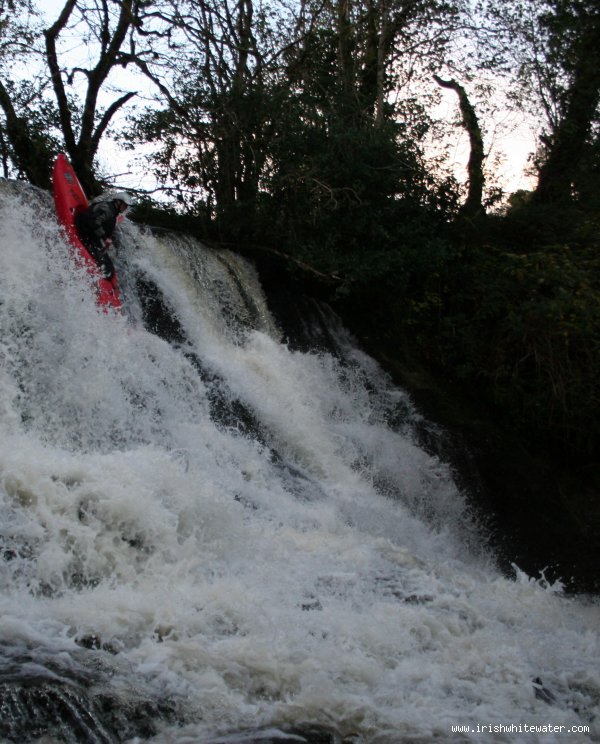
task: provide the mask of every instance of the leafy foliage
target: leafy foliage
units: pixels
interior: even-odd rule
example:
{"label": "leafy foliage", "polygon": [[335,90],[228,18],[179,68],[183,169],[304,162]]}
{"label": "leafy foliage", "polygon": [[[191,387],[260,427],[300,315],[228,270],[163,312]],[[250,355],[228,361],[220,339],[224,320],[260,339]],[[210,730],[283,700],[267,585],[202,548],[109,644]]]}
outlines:
{"label": "leafy foliage", "polygon": [[391,286],[398,277],[388,277],[387,286],[374,301],[380,315],[387,315],[388,342],[403,343],[406,338],[429,366],[461,385],[487,404],[499,419],[521,431],[535,449],[554,448],[580,461],[592,460],[600,442],[600,224],[599,215],[585,217],[580,214],[567,226],[548,219],[548,211],[531,204],[511,214],[481,221],[476,233],[446,234],[445,238],[427,246],[421,265],[411,257],[394,297]]}

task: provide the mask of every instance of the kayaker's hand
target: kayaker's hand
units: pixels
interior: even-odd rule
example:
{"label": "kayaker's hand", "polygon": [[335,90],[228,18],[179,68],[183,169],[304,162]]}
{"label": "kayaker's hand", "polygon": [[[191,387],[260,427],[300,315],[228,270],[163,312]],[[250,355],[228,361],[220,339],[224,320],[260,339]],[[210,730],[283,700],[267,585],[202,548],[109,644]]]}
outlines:
{"label": "kayaker's hand", "polygon": [[113,263],[108,256],[105,256],[102,261],[100,267],[102,274],[104,278],[110,280],[113,276],[115,272]]}

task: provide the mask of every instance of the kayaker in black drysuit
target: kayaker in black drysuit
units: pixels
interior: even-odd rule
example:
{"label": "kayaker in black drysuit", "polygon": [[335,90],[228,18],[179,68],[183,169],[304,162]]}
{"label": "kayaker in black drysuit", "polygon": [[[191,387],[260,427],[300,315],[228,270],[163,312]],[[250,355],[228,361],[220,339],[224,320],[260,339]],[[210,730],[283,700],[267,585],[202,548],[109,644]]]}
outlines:
{"label": "kayaker in black drysuit", "polygon": [[114,232],[119,214],[124,213],[133,202],[131,196],[126,192],[117,192],[94,201],[82,212],[75,217],[75,224],[82,242],[101,270],[105,279],[111,279],[114,274],[114,266],[107,252],[112,244],[112,236]]}

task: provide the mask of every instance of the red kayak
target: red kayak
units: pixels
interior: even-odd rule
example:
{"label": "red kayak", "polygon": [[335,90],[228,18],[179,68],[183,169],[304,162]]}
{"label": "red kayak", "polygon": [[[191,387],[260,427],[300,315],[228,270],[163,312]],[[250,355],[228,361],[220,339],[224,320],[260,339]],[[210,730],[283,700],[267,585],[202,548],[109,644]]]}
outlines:
{"label": "red kayak", "polygon": [[53,170],[53,188],[55,207],[58,221],[64,228],[69,241],[74,249],[73,254],[78,264],[85,266],[97,281],[97,303],[104,308],[112,307],[120,310],[121,305],[116,274],[110,279],[104,278],[93,258],[80,240],[75,224],[76,215],[87,207],[89,203],[84,191],[70,163],[62,152],[57,158]]}

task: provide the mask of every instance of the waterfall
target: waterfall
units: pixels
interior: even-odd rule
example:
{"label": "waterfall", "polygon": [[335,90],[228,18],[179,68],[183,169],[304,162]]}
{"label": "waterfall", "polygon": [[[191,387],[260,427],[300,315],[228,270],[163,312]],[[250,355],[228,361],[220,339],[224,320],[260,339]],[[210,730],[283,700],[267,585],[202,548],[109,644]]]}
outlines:
{"label": "waterfall", "polygon": [[253,266],[231,252],[206,248],[190,237],[156,234],[125,221],[116,260],[124,311],[103,313],[96,306],[91,278],[73,264],[46,194],[7,182],[0,184],[2,239],[0,270],[0,741],[27,741],[188,743],[294,741],[400,744],[404,742],[587,742],[600,740],[600,608],[595,598],[564,596],[559,585],[520,572],[503,576],[487,546],[485,531],[446,464],[418,444],[423,421],[412,402],[352,340],[334,318],[321,318],[329,341],[304,350],[290,346],[272,315]]}

